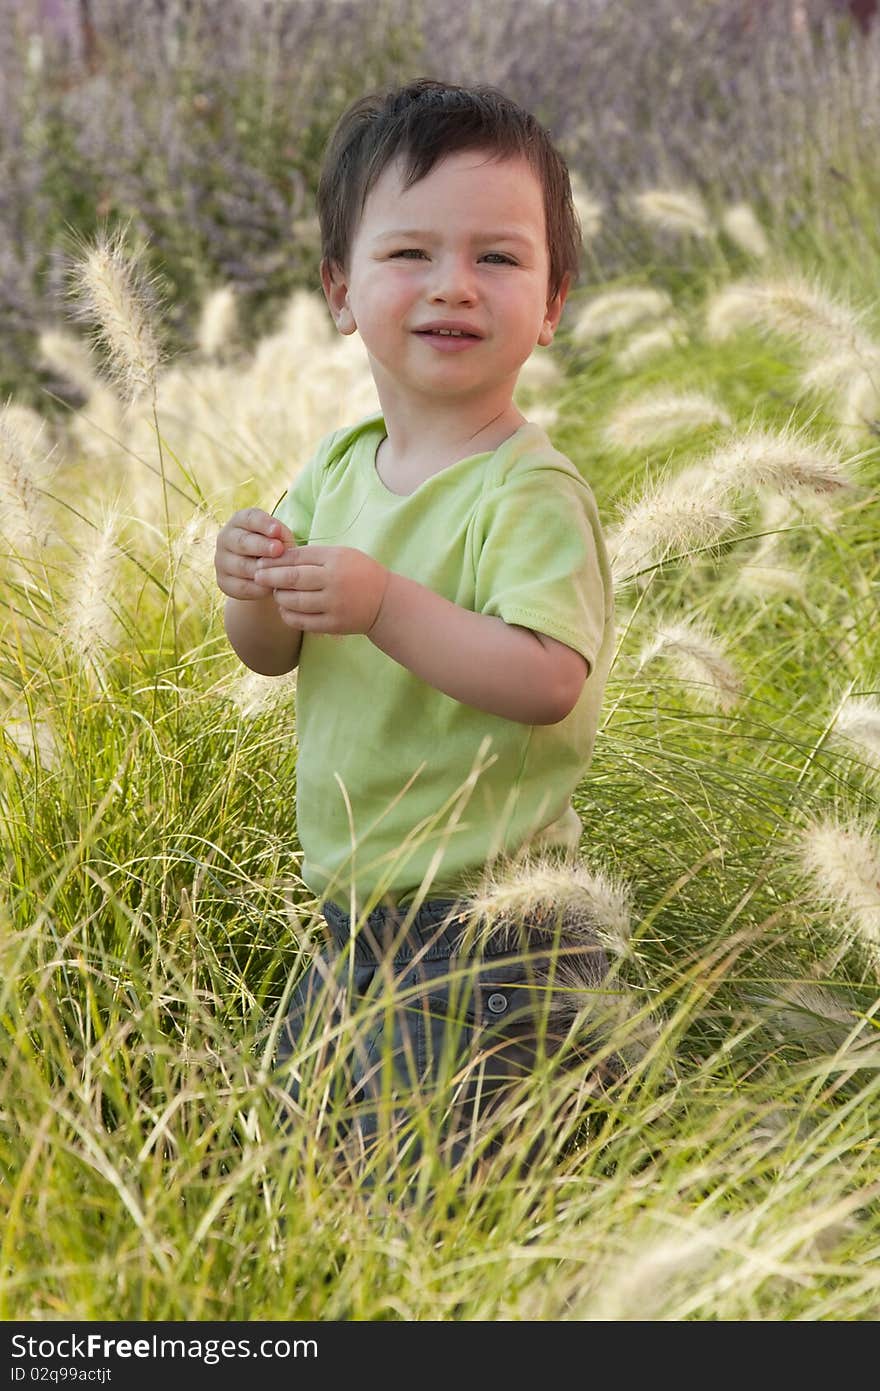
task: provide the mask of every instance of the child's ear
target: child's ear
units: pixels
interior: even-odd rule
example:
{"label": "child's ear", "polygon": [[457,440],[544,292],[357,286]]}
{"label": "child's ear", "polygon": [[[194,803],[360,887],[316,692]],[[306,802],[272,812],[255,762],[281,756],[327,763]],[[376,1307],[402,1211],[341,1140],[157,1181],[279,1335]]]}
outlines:
{"label": "child's ear", "polygon": [[569,272],[564,275],[557,295],[547,301],[547,309],[537,343],[542,346],[548,346],[552,343],[554,334],[559,322],[572,281],[572,274]]}
{"label": "child's ear", "polygon": [[346,273],[343,267],[323,259],[320,267],[321,281],[325,296],[336,326],[342,334],[349,335],[356,331],[357,326],[348,301],[348,283]]}

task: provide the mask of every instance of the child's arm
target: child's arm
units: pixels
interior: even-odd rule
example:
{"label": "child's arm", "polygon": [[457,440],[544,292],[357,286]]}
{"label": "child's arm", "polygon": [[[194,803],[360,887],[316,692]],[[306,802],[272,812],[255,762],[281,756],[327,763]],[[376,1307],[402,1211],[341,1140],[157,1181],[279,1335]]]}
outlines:
{"label": "child's arm", "polygon": [[279,520],[255,507],[236,513],[218,534],[215,555],[215,567],[218,585],[227,596],[224,612],[225,628],[231,645],[245,665],[263,675],[275,676],[291,671],[298,663],[302,638],[301,630],[293,629],[283,620],[273,595],[253,580],[257,560],[262,556],[275,557],[295,542],[292,534]]}
{"label": "child's arm", "polygon": [[278,676],[290,672],[298,665],[303,633],[293,631],[281,620],[275,600],[271,595],[265,598],[247,601],[228,598],[224,610],[224,623],[229,642],[243,663],[257,673],[268,676]]}
{"label": "child's arm", "polygon": [[482,614],[461,607],[407,577],[391,572],[379,612],[367,636],[383,652],[450,697],[495,715],[526,724],[553,724],[565,718],[575,705],[589,670],[587,660],[570,647],[494,616]]}
{"label": "child's arm", "polygon": [[383,652],[449,697],[496,715],[527,724],[553,724],[565,718],[576,703],[589,667],[581,654],[564,644],[497,617],[465,609],[415,581],[390,570],[357,548],[306,544],[257,561],[253,570],[267,590],[277,590],[277,603],[292,625],[313,633],[365,635]]}

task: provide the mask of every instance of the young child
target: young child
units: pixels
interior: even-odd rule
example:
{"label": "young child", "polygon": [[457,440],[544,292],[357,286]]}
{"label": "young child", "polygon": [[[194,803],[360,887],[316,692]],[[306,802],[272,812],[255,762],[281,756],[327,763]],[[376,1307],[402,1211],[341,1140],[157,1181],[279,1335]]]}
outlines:
{"label": "young child", "polygon": [[[486,1114],[509,1081],[535,1065],[549,1012],[560,1042],[567,1020],[564,992],[548,1002],[547,971],[534,966],[553,934],[536,922],[526,953],[498,923],[474,959],[463,947],[467,901],[487,866],[538,847],[576,848],[583,828],[570,800],[590,761],[613,642],[612,586],[594,495],[576,468],[512,402],[519,371],[536,346],[549,347],[580,264],[581,241],[566,165],[537,119],[491,86],[467,88],[423,79],[357,100],[339,119],[325,153],[318,192],[324,293],[339,333],[362,335],[382,412],[323,437],[272,515],[255,507],[235,514],[218,534],[216,565],[229,641],[247,667],[269,676],[297,670],[296,812],[304,881],[317,897],[332,939],[298,983],[277,1061],[294,1065],[323,998],[332,1021],[392,977],[402,1001],[390,1017],[380,1008],[353,1065],[352,1098],[361,1103],[356,1132],[365,1143],[376,1135],[384,1052],[405,1087],[423,1087],[439,1077],[450,1021],[461,1024],[458,1041],[483,1061],[459,1092],[459,1108],[446,1125],[449,1158],[460,1158],[476,1116]],[[596,987],[609,968],[599,945],[582,934],[567,947],[579,955],[578,984]],[[473,958],[479,965],[465,988],[450,966]],[[299,1096],[295,1064],[286,1085]]]}

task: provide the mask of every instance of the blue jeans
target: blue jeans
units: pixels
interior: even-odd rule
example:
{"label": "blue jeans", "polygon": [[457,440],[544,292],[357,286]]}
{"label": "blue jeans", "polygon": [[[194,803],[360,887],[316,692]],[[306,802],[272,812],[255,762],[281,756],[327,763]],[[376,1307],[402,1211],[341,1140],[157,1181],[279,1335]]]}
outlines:
{"label": "blue jeans", "polygon": [[[421,1153],[418,1129],[407,1125],[406,1097],[418,1093],[427,1098],[445,1079],[444,1114],[438,1117],[438,1131],[446,1158],[453,1164],[464,1158],[477,1122],[487,1119],[516,1081],[532,1071],[541,1054],[549,1058],[561,1048],[569,1032],[569,999],[557,986],[560,965],[577,957],[576,972],[582,995],[600,987],[608,970],[607,956],[597,942],[566,943],[564,931],[528,933],[528,951],[510,949],[510,933],[494,933],[478,951],[462,949],[463,903],[450,899],[425,900],[406,927],[407,908],[375,908],[359,926],[352,943],[350,917],[329,900],[321,906],[330,937],[297,982],[278,1046],[277,1065],[285,1068],[284,1084],[296,1104],[300,1100],[303,1078],[332,1059],[341,1136],[354,1136],[360,1153],[367,1154],[380,1133],[383,1095],[395,1098],[383,1108],[408,1137],[406,1152],[411,1159]],[[357,1006],[367,1006],[361,1025],[344,1027],[345,1017]],[[482,1153],[498,1148],[501,1136],[489,1136]]]}

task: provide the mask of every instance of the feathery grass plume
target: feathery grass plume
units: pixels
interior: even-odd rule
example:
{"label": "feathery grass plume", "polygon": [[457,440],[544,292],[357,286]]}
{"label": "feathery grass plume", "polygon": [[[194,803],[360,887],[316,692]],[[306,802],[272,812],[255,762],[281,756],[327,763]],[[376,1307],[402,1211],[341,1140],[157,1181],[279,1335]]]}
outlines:
{"label": "feathery grass plume", "polygon": [[752,327],[789,337],[808,350],[870,352],[874,346],[862,326],[863,314],[842,298],[827,291],[816,281],[799,272],[793,272],[785,277],[765,280],[747,279],[733,284],[720,291],[708,301],[706,311],[707,335],[714,341],[721,341],[740,329]]}
{"label": "feathery grass plume", "polygon": [[829,1051],[834,1051],[841,1046],[857,1022],[856,1013],[846,1006],[836,993],[822,986],[806,981],[795,981],[782,986],[773,994],[760,997],[760,1005],[770,1008],[774,1023],[781,1032],[812,1043]]}
{"label": "feathery grass plume", "polygon": [[875,366],[872,371],[864,370],[856,372],[846,385],[839,407],[840,421],[840,433],[845,440],[855,444],[866,434],[880,435],[880,367]]}
{"label": "feathery grass plume", "polygon": [[836,393],[864,374],[870,381],[880,383],[880,345],[864,340],[858,349],[846,348],[825,353],[810,364],[800,375],[800,387],[803,392]]}
{"label": "feathery grass plume", "polygon": [[737,524],[738,516],[707,488],[694,488],[689,470],[679,478],[672,478],[654,485],[623,512],[618,523],[608,529],[607,539],[612,575],[616,585],[633,579],[639,571],[661,563],[670,554],[686,553],[715,545]]}
{"label": "feathery grass plume", "polygon": [[647,320],[656,319],[672,310],[673,304],[670,296],[664,291],[648,287],[632,287],[600,293],[581,307],[572,330],[572,340],[577,343],[588,341],[614,333],[625,331]]}
{"label": "feathery grass plume", "polygon": [[807,576],[805,572],[790,564],[752,561],[744,561],[738,573],[734,598],[764,599],[787,596],[793,598],[802,599],[806,596]]}
{"label": "feathery grass plume", "polygon": [[0,410],[8,428],[17,438],[29,465],[32,479],[38,487],[42,487],[55,476],[60,466],[60,454],[55,433],[50,423],[34,409],[11,398]]}
{"label": "feathery grass plume", "polygon": [[614,1058],[609,1061],[609,1077],[619,1076],[621,1069],[635,1064],[647,1048],[657,1027],[654,1020],[639,1019],[635,998],[617,983],[614,968],[608,969],[608,957],[619,959],[629,954],[631,931],[631,890],[602,869],[592,870],[568,851],[527,849],[518,856],[498,855],[463,896],[464,908],[458,920],[463,923],[454,950],[463,954],[507,951],[528,953],[530,981],[541,993],[541,1007],[554,1031],[588,1028],[581,1041],[592,1047],[612,1043]]}
{"label": "feathery grass plume", "polygon": [[557,406],[529,403],[527,409],[529,421],[549,433],[557,424],[559,416],[559,411]]}
{"label": "feathery grass plume", "polygon": [[343,426],[347,421],[378,412],[380,408],[366,350],[358,335],[338,336],[326,309],[321,311],[314,296],[304,292],[292,301],[285,320],[291,332],[279,331],[259,339],[250,366],[237,377],[237,437],[242,440],[253,437],[253,449],[273,469],[282,470],[289,482],[289,459],[310,448],[315,437]]}
{"label": "feathery grass plume", "polygon": [[675,1304],[685,1304],[701,1289],[711,1286],[713,1270],[717,1277],[723,1259],[731,1264],[730,1249],[742,1251],[743,1247],[720,1222],[709,1225],[692,1225],[673,1235],[628,1236],[626,1254],[612,1259],[592,1288],[582,1308],[572,1315],[588,1321],[640,1321],[674,1317]]}
{"label": "feathery grass plume", "polygon": [[759,327],[759,307],[752,282],[735,282],[714,293],[707,301],[705,311],[706,337],[712,342],[718,343],[726,341],[741,330]]}
{"label": "feathery grass plume", "polygon": [[813,822],[800,838],[798,845],[802,870],[812,881],[819,898],[841,914],[843,921],[840,925],[848,942],[858,935],[875,955],[880,951],[880,846],[875,827],[856,821],[843,823],[831,817]]}
{"label": "feathery grass plume", "polygon": [[41,331],[38,338],[38,350],[43,363],[66,380],[86,399],[90,398],[99,384],[99,377],[93,355],[87,343],[62,329],[46,328]]}
{"label": "feathery grass plume", "polygon": [[279,677],[266,677],[250,671],[223,683],[218,693],[223,697],[230,700],[243,718],[248,720],[257,718],[266,713],[277,711],[293,699],[296,691],[297,674],[296,669]]}
{"label": "feathery grass plume", "polygon": [[522,365],[517,382],[517,390],[523,388],[529,391],[546,391],[554,389],[562,383],[564,375],[561,367],[551,350],[535,348]]}
{"label": "feathery grass plume", "polygon": [[219,603],[220,593],[217,588],[213,561],[218,524],[216,519],[201,508],[197,508],[174,538],[172,544],[172,561],[175,571],[181,571],[190,576],[203,588],[207,589],[212,596],[217,595]]}
{"label": "feathery grass plume", "polygon": [[650,392],[617,408],[605,430],[605,438],[612,447],[627,451],[633,451],[664,443],[683,434],[717,425],[729,426],[733,423],[728,412],[719,402],[705,392],[675,392],[667,389]]}
{"label": "feathery grass plume", "polygon": [[32,721],[27,714],[18,715],[17,711],[9,711],[12,717],[0,722],[0,731],[27,759],[38,759],[40,764],[47,769],[56,769],[59,763],[59,747],[54,730],[49,722],[44,720]]}
{"label": "feathery grass plume", "polygon": [[654,640],[644,646],[639,661],[639,668],[658,658],[667,659],[682,681],[695,684],[698,693],[712,706],[728,712],[736,706],[742,695],[742,680],[727,657],[715,634],[694,622],[680,622],[664,625],[658,629]]}
{"label": "feathery grass plume", "polygon": [[[87,459],[99,464],[127,460],[125,453],[126,417],[125,404],[111,386],[99,381],[84,407],[70,415],[68,426],[68,434],[71,447]],[[104,471],[102,476],[115,484],[116,472]]]}
{"label": "feathery grass plume", "polygon": [[601,229],[603,209],[602,204],[592,196],[581,178],[573,171],[570,176],[573,203],[580,223],[584,241],[588,242],[595,239]]}
{"label": "feathery grass plume", "polygon": [[848,301],[827,291],[818,282],[796,273],[785,278],[764,282],[758,287],[764,321],[776,332],[791,337],[804,347],[815,350],[818,340],[829,349],[851,347],[857,351],[868,350],[871,344],[862,327],[863,317]]}
{"label": "feathery grass plume", "polygon": [[75,317],[95,324],[94,337],[106,350],[106,364],[111,380],[124,397],[133,398],[142,391],[154,392],[161,358],[155,323],[155,278],[148,275],[143,266],[142,254],[129,251],[125,245],[125,228],[115,232],[101,231],[91,246],[86,245],[71,270],[71,296]]}
{"label": "feathery grass plume", "polygon": [[[474,889],[466,896],[468,924],[462,936],[462,947],[484,949],[490,945],[493,951],[516,950],[535,943],[537,936],[553,933],[561,916],[565,940],[588,951],[598,944],[617,958],[628,954],[631,932],[632,890],[602,868],[592,869],[574,856],[546,849],[514,857],[501,855],[487,865]],[[596,984],[587,956],[584,972]]]}
{"label": "feathery grass plume", "polygon": [[674,350],[687,342],[687,335],[681,322],[673,318],[634,336],[615,356],[615,363],[624,370],[634,370],[658,355]]}
{"label": "feathery grass plume", "polygon": [[653,189],[633,196],[632,203],[635,211],[644,222],[661,230],[679,234],[687,234],[702,238],[713,236],[713,228],[704,203],[697,193],[679,190]]}
{"label": "feathery grass plume", "polygon": [[[802,529],[805,522],[818,523],[832,529],[839,524],[839,515],[834,506],[845,489],[822,492],[806,490],[784,492],[758,486],[757,493],[761,506],[759,530],[770,532],[776,530],[782,533],[796,529]],[[762,537],[761,545],[768,547],[783,547],[786,537],[782,534]]]}
{"label": "feathery grass plume", "polygon": [[875,772],[880,773],[880,702],[875,698],[865,697],[861,698],[847,698],[838,711],[832,727],[834,742],[869,766]]}
{"label": "feathery grass plume", "polygon": [[[783,536],[777,534],[779,529],[787,529],[801,522],[802,513],[789,496],[759,489],[761,501],[761,515],[758,529],[767,533],[760,538],[754,550],[741,561],[736,573],[734,594],[737,599],[746,598],[769,597],[786,594],[803,599],[806,589],[806,575],[803,570],[791,564],[786,556]],[[814,498],[818,495],[807,495]]]}
{"label": "feathery grass plume", "polygon": [[769,243],[765,232],[751,206],[745,202],[727,207],[722,214],[721,225],[724,232],[733,243],[746,253],[757,258],[765,257],[769,250]]}
{"label": "feathery grass plume", "polygon": [[238,327],[237,295],[231,286],[223,286],[212,291],[206,298],[202,307],[196,332],[196,339],[199,350],[207,358],[220,358],[234,341]]}
{"label": "feathery grass plume", "polygon": [[36,553],[49,542],[52,530],[51,521],[41,495],[37,479],[39,469],[34,465],[32,453],[14,422],[14,416],[8,405],[0,413],[0,518],[2,522],[4,549],[11,546],[26,552]]}
{"label": "feathery grass plume", "polygon": [[304,353],[312,353],[320,346],[326,347],[335,342],[337,332],[325,300],[323,296],[301,288],[291,294],[281,314],[276,333],[290,339]]}
{"label": "feathery grass plume", "polygon": [[773,489],[784,495],[796,496],[802,493],[833,494],[852,486],[852,480],[839,453],[827,443],[809,439],[804,431],[784,426],[773,430],[754,426],[724,443],[705,460],[705,468],[716,477],[721,487],[737,490]]}
{"label": "feathery grass plume", "polygon": [[114,590],[121,558],[117,540],[121,519],[118,511],[109,510],[106,514],[97,537],[83,553],[73,573],[70,594],[60,630],[62,640],[75,659],[85,668],[92,666],[100,670],[107,650],[113,646],[119,632],[119,622],[113,606]]}

